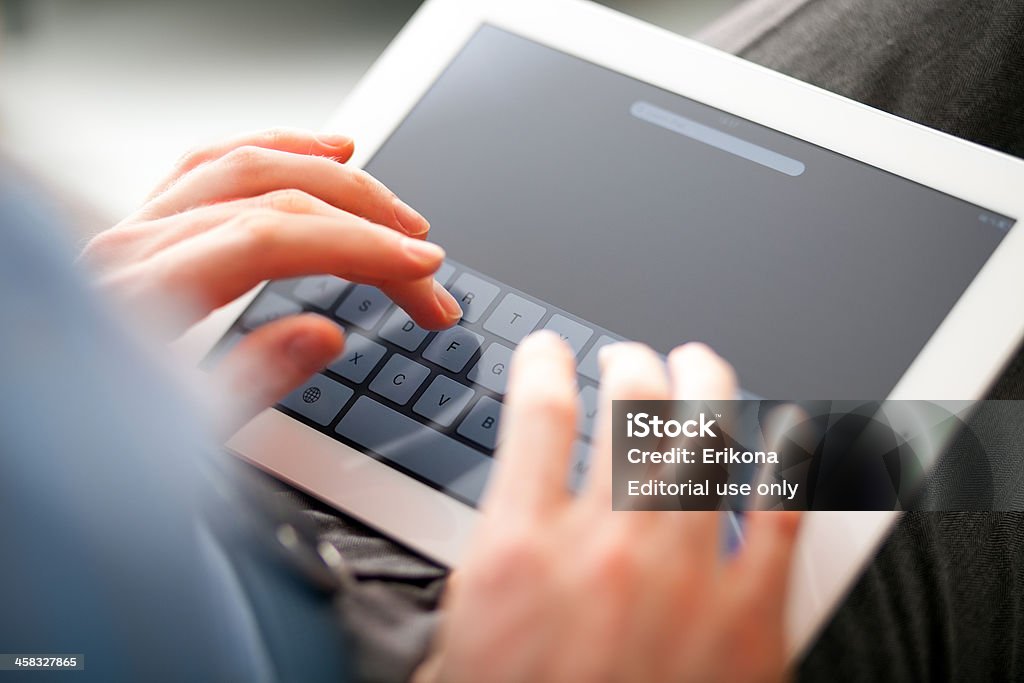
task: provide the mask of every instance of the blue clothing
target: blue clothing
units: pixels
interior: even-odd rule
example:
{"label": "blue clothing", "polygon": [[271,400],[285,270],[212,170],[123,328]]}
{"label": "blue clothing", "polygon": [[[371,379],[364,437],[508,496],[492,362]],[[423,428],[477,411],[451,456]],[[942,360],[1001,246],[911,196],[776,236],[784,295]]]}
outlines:
{"label": "blue clothing", "polygon": [[296,522],[234,477],[185,398],[99,302],[72,263],[71,250],[61,243],[54,221],[24,187],[0,169],[0,505],[0,652],[26,654],[83,653],[84,673],[32,673],[31,680],[200,681],[344,680],[344,636],[333,611],[334,592],[326,565],[308,570],[327,577],[318,584],[296,569],[313,556],[297,559],[275,541],[275,529]]}

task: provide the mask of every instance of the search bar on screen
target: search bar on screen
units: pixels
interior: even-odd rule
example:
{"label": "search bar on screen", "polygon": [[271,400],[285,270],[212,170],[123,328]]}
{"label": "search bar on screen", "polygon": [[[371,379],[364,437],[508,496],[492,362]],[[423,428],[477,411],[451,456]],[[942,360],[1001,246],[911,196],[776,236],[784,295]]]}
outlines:
{"label": "search bar on screen", "polygon": [[642,100],[633,103],[629,112],[638,119],[683,136],[790,176],[795,177],[802,175],[806,168],[804,163],[742,139],[692,120]]}

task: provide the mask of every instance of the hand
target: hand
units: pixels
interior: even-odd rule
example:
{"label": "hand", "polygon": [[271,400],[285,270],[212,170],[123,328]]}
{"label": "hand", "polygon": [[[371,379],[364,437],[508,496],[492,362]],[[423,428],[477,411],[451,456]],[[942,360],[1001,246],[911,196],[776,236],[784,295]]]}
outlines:
{"label": "hand", "polygon": [[[344,165],[353,153],[353,141],[341,136],[316,136],[302,131],[275,130],[248,135],[187,154],[134,215],[90,241],[81,260],[98,274],[100,286],[129,306],[167,338],[173,338],[217,308],[237,298],[264,280],[315,274],[332,274],[358,282],[377,285],[426,329],[450,327],[462,314],[457,301],[431,277],[445,257],[442,248],[424,241],[429,229],[428,222],[367,173]],[[280,319],[251,333],[216,369],[214,379],[220,387],[237,388],[226,393],[245,398],[245,406],[236,406],[224,431],[231,431],[249,417],[280,399],[342,352],[342,330],[323,317],[309,314]]]}
{"label": "hand", "polygon": [[485,500],[482,518],[463,565],[452,577],[442,627],[433,653],[417,673],[417,682],[695,681],[766,682],[785,678],[783,614],[788,578],[799,518],[783,511],[749,514],[747,544],[732,558],[719,553],[720,515],[714,512],[612,512],[611,399],[731,399],[737,387],[731,368],[708,348],[695,343],[678,348],[668,357],[669,378],[658,356],[639,344],[614,345],[602,354],[601,407],[588,482],[576,498],[565,488],[578,412],[574,360],[567,346],[548,333],[539,333],[521,343],[511,367],[495,478]]}

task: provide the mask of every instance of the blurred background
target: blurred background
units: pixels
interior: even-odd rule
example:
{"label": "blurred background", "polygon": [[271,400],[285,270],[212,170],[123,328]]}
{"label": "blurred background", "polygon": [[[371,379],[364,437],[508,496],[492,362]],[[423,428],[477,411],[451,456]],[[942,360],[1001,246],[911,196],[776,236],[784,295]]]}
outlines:
{"label": "blurred background", "polygon": [[[276,126],[319,128],[421,2],[414,0],[0,0],[0,153],[35,176],[63,199],[84,234],[106,227],[131,211],[184,151],[197,144],[245,130]],[[736,0],[606,0],[602,3],[682,34],[691,34],[740,2]]]}

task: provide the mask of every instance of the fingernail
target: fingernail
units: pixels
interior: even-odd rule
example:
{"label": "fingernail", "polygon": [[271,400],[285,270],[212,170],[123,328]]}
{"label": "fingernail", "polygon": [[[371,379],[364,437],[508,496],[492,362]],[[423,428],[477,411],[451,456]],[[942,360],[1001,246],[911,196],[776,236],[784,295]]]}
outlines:
{"label": "fingernail", "polygon": [[434,294],[439,304],[450,320],[459,320],[463,314],[461,307],[457,301],[436,279],[433,283]]}
{"label": "fingernail", "polygon": [[353,144],[352,138],[338,134],[325,133],[317,135],[317,140],[325,146],[339,148],[344,148]]}
{"label": "fingernail", "polygon": [[394,210],[397,220],[404,231],[409,235],[416,236],[421,235],[429,231],[430,226],[428,221],[421,215],[409,206],[399,199],[395,197],[394,204]]}
{"label": "fingernail", "polygon": [[289,356],[298,368],[311,372],[318,371],[324,367],[333,359],[329,357],[333,351],[333,347],[324,339],[323,335],[307,333],[299,333],[289,341],[287,351]]}
{"label": "fingernail", "polygon": [[411,255],[418,261],[425,263],[436,263],[444,259],[445,253],[441,247],[433,243],[421,240],[413,239],[403,239],[403,245],[407,252]]}

